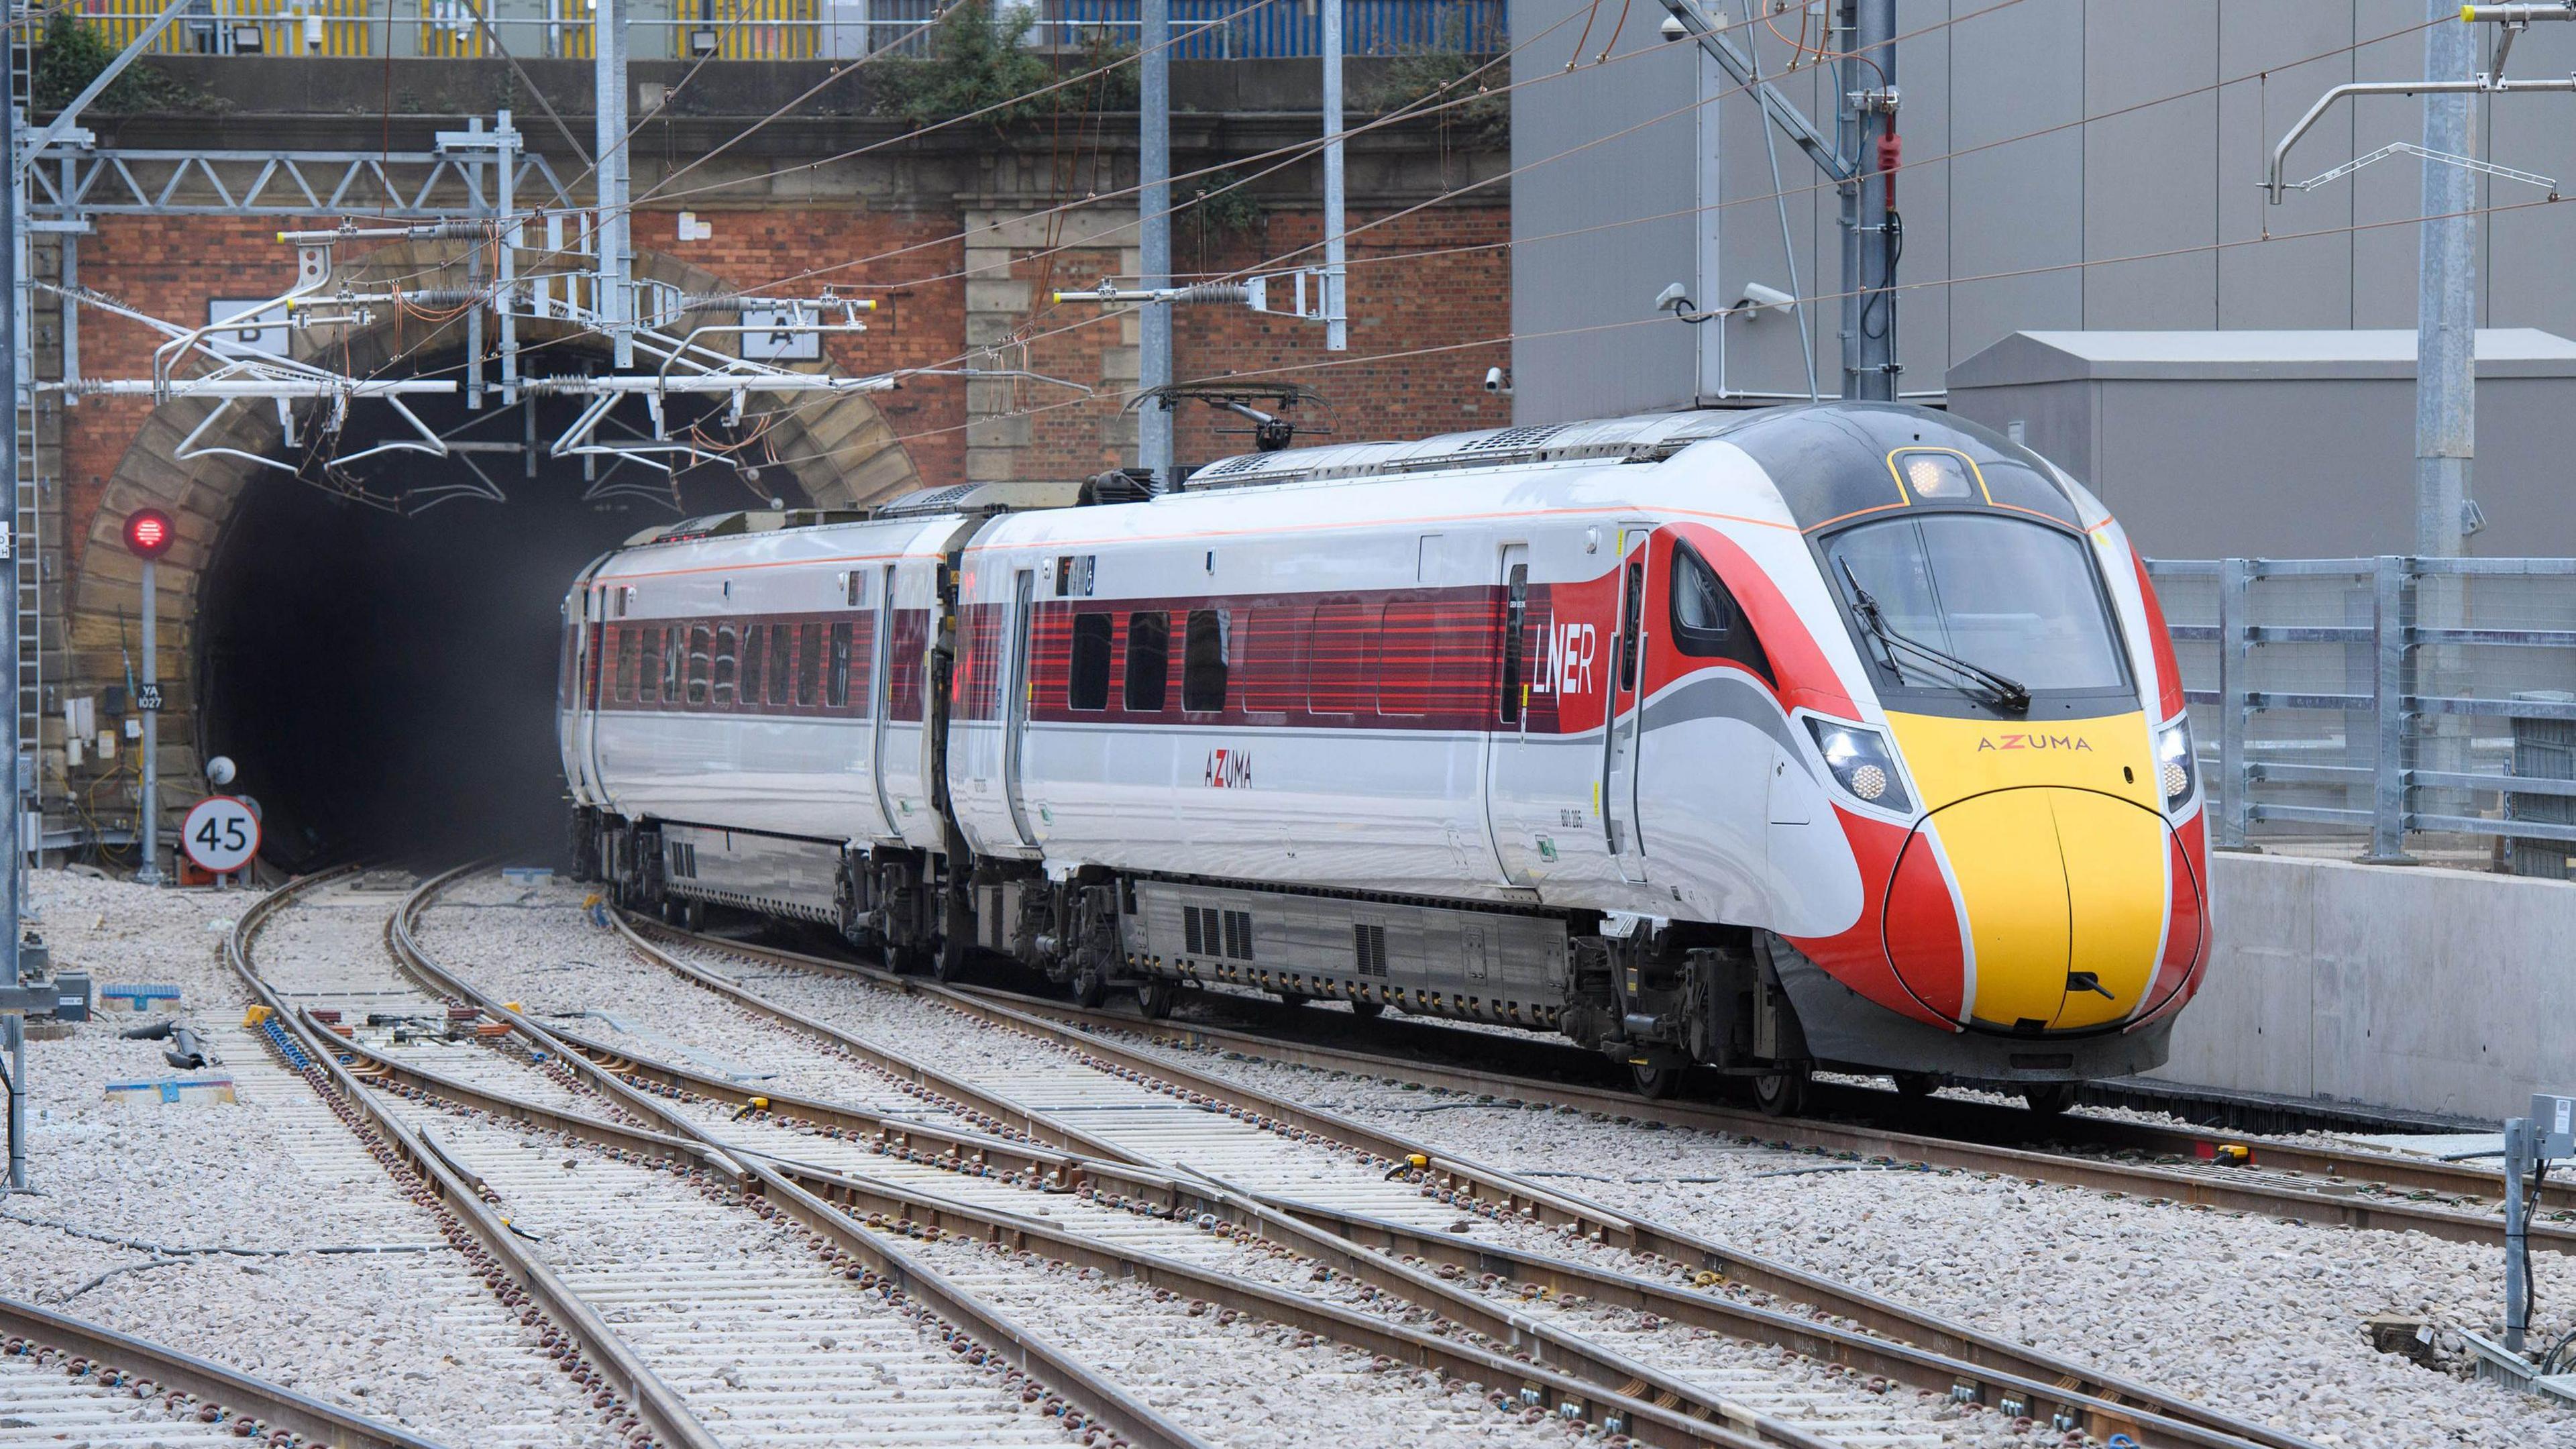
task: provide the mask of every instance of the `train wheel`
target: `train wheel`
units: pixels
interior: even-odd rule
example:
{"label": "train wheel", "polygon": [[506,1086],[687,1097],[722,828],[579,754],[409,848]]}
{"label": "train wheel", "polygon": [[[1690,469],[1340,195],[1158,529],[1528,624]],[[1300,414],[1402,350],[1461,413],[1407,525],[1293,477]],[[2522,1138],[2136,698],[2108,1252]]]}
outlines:
{"label": "train wheel", "polygon": [[2024,1087],[2022,1094],[2030,1111],[2040,1117],[2052,1118],[2064,1114],[2076,1101],[2077,1083],[2061,1082]]}
{"label": "train wheel", "polygon": [[1284,1005],[1293,1008],[1301,1008],[1310,1004],[1312,1000],[1310,996],[1300,993],[1288,991],[1281,991],[1276,994]]}
{"label": "train wheel", "polygon": [[1179,993],[1179,985],[1164,978],[1152,977],[1139,984],[1137,991],[1139,1008],[1147,1018],[1161,1020],[1170,1015]]}
{"label": "train wheel", "polygon": [[682,905],[682,923],[685,929],[694,932],[704,931],[705,917],[706,908],[703,900],[691,897]]}
{"label": "train wheel", "polygon": [[1766,1115],[1780,1117],[1795,1115],[1803,1110],[1808,1086],[1808,1074],[1804,1066],[1757,1076],[1753,1080],[1754,1096],[1757,1107]]}
{"label": "train wheel", "polygon": [[1909,1102],[1921,1101],[1929,1098],[1938,1087],[1938,1079],[1929,1074],[1908,1072],[1892,1073],[1895,1091],[1900,1098]]}
{"label": "train wheel", "polygon": [[1685,1069],[1676,1065],[1653,1066],[1633,1063],[1630,1069],[1634,1090],[1643,1097],[1658,1100],[1669,1098],[1676,1092]]}
{"label": "train wheel", "polygon": [[965,938],[953,935],[942,938],[936,947],[931,966],[931,973],[935,980],[943,984],[953,983],[962,972],[970,946]]}
{"label": "train wheel", "polygon": [[1069,992],[1073,1003],[1086,1009],[1099,1007],[1105,999],[1107,988],[1105,973],[1096,964],[1085,964],[1076,968],[1068,981]]}
{"label": "train wheel", "polygon": [[1349,1003],[1352,1014],[1363,1019],[1373,1019],[1379,1017],[1385,1009],[1384,1003],[1379,1001],[1354,999]]}

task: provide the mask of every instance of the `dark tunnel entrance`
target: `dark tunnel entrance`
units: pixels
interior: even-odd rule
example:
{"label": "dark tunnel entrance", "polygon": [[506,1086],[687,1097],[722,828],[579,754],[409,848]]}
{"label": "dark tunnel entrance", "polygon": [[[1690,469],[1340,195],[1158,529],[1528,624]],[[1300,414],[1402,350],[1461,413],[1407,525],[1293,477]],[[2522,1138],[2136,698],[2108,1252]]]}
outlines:
{"label": "dark tunnel entrance", "polygon": [[[399,452],[360,462],[339,478],[372,496],[368,502],[274,469],[261,469],[242,494],[203,579],[198,620],[199,748],[237,762],[236,790],[260,803],[269,864],[296,872],[352,860],[436,866],[495,851],[550,861],[561,847],[565,802],[554,718],[561,598],[587,561],[640,530],[693,514],[806,501],[787,468],[698,464],[675,481],[637,462],[599,459],[588,479],[581,459],[545,456],[583,400],[551,398],[502,409],[493,393],[479,414],[458,398],[416,397],[411,407],[432,430],[476,449],[447,458]],[[340,456],[410,433],[382,407],[359,403]],[[504,499],[429,491],[487,481]],[[530,476],[527,407],[534,406],[534,476]],[[634,442],[635,434],[609,427],[603,438]],[[641,426],[640,402],[619,408]]]}

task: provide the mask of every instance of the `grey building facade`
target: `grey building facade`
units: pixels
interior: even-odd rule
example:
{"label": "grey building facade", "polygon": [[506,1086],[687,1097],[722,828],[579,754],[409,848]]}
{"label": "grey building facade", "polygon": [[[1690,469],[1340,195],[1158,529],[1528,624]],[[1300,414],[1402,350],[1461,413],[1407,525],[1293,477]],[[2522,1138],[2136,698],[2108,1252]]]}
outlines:
{"label": "grey building facade", "polygon": [[[2257,184],[2268,147],[2323,91],[2339,82],[2422,76],[2429,0],[1903,0],[1897,7],[1903,237],[1896,319],[1904,393],[1941,394],[1951,368],[2020,330],[2413,328],[2422,161],[2399,155],[2269,208]],[[1755,102],[1690,45],[1659,39],[1662,6],[1576,0],[1514,0],[1513,17],[1515,416],[1533,422],[1806,391],[1809,356],[1825,393],[1838,390],[1836,194],[1802,153],[1766,126]],[[2482,215],[2477,235],[2481,325],[2576,335],[2576,277],[2559,260],[2576,248],[2576,206],[2546,204],[2542,187],[2480,177]],[[2478,101],[2478,154],[2524,171],[2576,181],[2576,96],[2527,94]],[[1791,69],[1803,16],[1810,51],[1828,4],[1766,17],[1767,0],[1701,0],[1809,116],[1831,132],[1832,70],[1813,61]],[[2371,97],[2342,105],[2291,154],[2287,175],[2302,180],[2392,142],[2420,140],[2420,102]],[[1653,313],[1655,294],[1678,281],[1702,307],[1730,304],[1753,282],[1811,299],[1804,345],[1795,314],[1771,312],[1690,327]],[[2506,73],[2534,77],[2576,73],[2576,24],[2542,25],[2520,38]]]}

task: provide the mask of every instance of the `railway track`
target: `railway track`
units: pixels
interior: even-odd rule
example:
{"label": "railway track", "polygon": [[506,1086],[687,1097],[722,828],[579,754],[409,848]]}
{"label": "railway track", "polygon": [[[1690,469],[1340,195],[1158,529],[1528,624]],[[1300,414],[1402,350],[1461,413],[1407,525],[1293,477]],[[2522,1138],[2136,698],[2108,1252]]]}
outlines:
{"label": "railway track", "polygon": [[[809,1135],[733,1139],[736,1154],[777,1164],[783,1176],[856,1211],[938,1235],[974,1236],[1151,1284],[1158,1292],[1191,1295],[1225,1316],[1242,1314],[1397,1362],[1423,1365],[1523,1412],[1586,1420],[1649,1443],[1826,1446],[1937,1442],[1938,1434],[1911,1397],[1894,1413],[1858,1384],[1784,1389],[1780,1374],[1747,1372],[1743,1353],[1683,1355],[1678,1367],[1642,1364],[1564,1329],[1557,1309],[1463,1292],[1438,1276],[1447,1265],[1392,1263],[1195,1171],[1138,1166],[1100,1134],[980,1092],[931,1069],[848,1042],[835,1044],[908,1081],[932,1083],[971,1132],[922,1121],[917,1102],[900,1119],[863,1107],[784,1097],[561,1031],[548,1033],[650,1096],[673,1123],[704,1119],[706,1102],[721,1101],[733,1129],[793,1114]],[[1082,1072],[1056,1073],[1024,1060],[1018,1078],[1052,1077],[1053,1110],[1114,1119],[1239,1172],[1259,1174],[1284,1146],[1272,1135],[1172,1103],[1133,1084]],[[1333,1195],[1418,1221],[1403,1229],[1426,1243],[1462,1221],[1454,1204],[1428,1204],[1413,1186],[1390,1187],[1377,1170],[1344,1174]],[[1296,1254],[1288,1280],[1276,1287],[1238,1262],[1220,1270],[1208,1256],[1242,1258],[1247,1247],[1273,1257]],[[867,1152],[949,1170],[945,1183],[893,1182]],[[403,1075],[407,1087],[437,1093],[455,1089],[386,1060],[369,1065]],[[1039,1137],[1104,1154],[1091,1162],[1039,1145]],[[2118,1423],[2134,1428],[2153,1417],[2104,1405]],[[854,1132],[873,1136],[865,1150],[835,1149]],[[2185,1433],[2172,1442],[2234,1442]],[[1048,1186],[1073,1198],[1040,1196]],[[443,976],[442,987],[473,989]]]}
{"label": "railway track", "polygon": [[436,1442],[343,1410],[287,1388],[144,1339],[23,1301],[0,1296],[0,1446],[55,1449],[74,1442],[95,1446],[152,1444],[174,1449],[210,1449],[216,1445],[328,1446],[332,1449],[440,1449]]}
{"label": "railway track", "polygon": [[[394,1145],[398,1164],[420,1175],[475,1239],[487,1280],[506,1302],[549,1320],[548,1352],[597,1392],[601,1409],[627,1407],[632,1440],[693,1449],[760,1444],[1060,1443],[1068,1425],[1091,1441],[1195,1449],[1203,1442],[1088,1375],[1074,1359],[959,1291],[882,1237],[698,1136],[642,1130],[633,1103],[599,1097],[560,1065],[565,1050],[536,1033],[519,1059],[493,1045],[407,1040],[402,1051],[422,1073],[515,1106],[509,1113],[427,1113],[357,1046],[352,1003],[363,1003],[382,1028],[448,1019],[453,1004],[403,979],[391,965],[342,957],[287,965],[274,983],[251,943],[277,912],[330,886],[323,880],[277,892],[235,929],[233,963],[270,1008],[282,1052]],[[530,1125],[586,1124],[617,1149],[568,1155],[559,1134],[531,1135]],[[402,912],[443,882],[434,880],[399,906],[387,937],[403,939]]]}
{"label": "railway track", "polygon": [[[2019,1109],[1950,1101],[1910,1105],[1892,1094],[1854,1088],[1824,1093],[1821,1105],[1836,1114],[1781,1118],[1707,1102],[1645,1099],[1632,1092],[1564,1079],[1599,1062],[1573,1049],[1418,1023],[1367,1023],[1229,997],[1225,1002],[1261,1019],[1244,1025],[1149,1019],[986,987],[939,987],[844,960],[699,933],[687,939],[785,964],[867,977],[941,995],[966,1010],[979,1001],[1020,1021],[1046,1021],[1100,1045],[1097,1032],[1136,1036],[1163,1045],[1214,1049],[1276,1062],[1389,1078],[1460,1093],[1489,1095],[1716,1133],[1860,1160],[1984,1172],[2313,1224],[2408,1232],[2502,1248],[2501,1173],[2474,1165],[2294,1141],[2258,1139],[2092,1117],[2055,1118],[2046,1125],[2049,1136],[2083,1138],[2083,1150],[2013,1145],[2007,1138],[2028,1136],[2031,1118]],[[2576,1183],[2544,1183],[2528,1238],[2535,1249],[2576,1254]],[[1375,1050],[1278,1028],[1301,1016],[1371,1039],[1413,1046]],[[1923,1131],[1882,1120],[1901,1115],[1951,1130]],[[2241,1164],[2227,1160],[2231,1146],[2246,1150]]]}
{"label": "railway track", "polygon": [[[1492,1290],[1623,1306],[1666,1324],[1705,1330],[1829,1360],[1882,1380],[1961,1396],[2098,1435],[2126,1432],[2145,1443],[2305,1442],[1901,1307],[1885,1300],[1428,1150],[1412,1143],[1197,1074],[1000,1003],[836,963],[717,939],[698,942],[763,962],[857,973],[903,993],[925,992],[984,1024],[1068,1048],[1069,1058],[1019,1051],[1007,1071],[990,1075],[961,1060],[930,1067],[767,999],[739,983],[684,960],[628,929],[634,947],[650,959],[760,1017],[841,1049],[939,1096],[969,1118],[1032,1143],[1014,1154],[756,1088],[666,1063],[645,1064],[614,1044],[567,1035],[566,1042],[659,1091],[692,1093],[802,1120],[830,1133],[870,1133],[904,1156],[1074,1182],[1091,1195],[1170,1206],[1155,1194],[1194,1179],[1230,1190],[1179,1202],[1355,1273],[1418,1265],[1443,1285],[1465,1280]],[[1262,1170],[1259,1150],[1214,1136],[1328,1143],[1401,1180],[1398,1196],[1364,1203],[1324,1201]],[[1388,1291],[1438,1303],[1440,1312],[1465,1325],[1492,1321],[1493,1305],[1431,1297],[1438,1287],[1385,1279]],[[1553,1236],[1544,1252],[1478,1233],[1488,1221],[1540,1227]],[[1213,1150],[1245,1154],[1213,1169],[1184,1156]],[[1403,1209],[1428,1203],[1455,1220],[1444,1227]],[[1581,1345],[1546,1345],[1560,1365]],[[1655,1383],[1626,1364],[1634,1387]]]}

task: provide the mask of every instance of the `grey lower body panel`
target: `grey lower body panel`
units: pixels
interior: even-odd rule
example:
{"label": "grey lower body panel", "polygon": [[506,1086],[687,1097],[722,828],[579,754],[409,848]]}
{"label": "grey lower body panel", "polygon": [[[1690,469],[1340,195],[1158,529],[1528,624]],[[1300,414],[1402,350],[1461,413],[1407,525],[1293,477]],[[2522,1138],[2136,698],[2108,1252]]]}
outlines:
{"label": "grey lower body panel", "polygon": [[1133,907],[1122,918],[1122,936],[1132,970],[1200,983],[1214,982],[1314,997],[1380,1003],[1417,1014],[1465,1018],[1552,1030],[1567,999],[1569,958],[1566,924],[1555,918],[1139,879],[1133,883]]}
{"label": "grey lower body panel", "polygon": [[838,925],[842,909],[840,889],[843,849],[840,843],[667,822],[660,825],[664,855],[664,883],[667,894]]}
{"label": "grey lower body panel", "polygon": [[1809,1052],[1819,1065],[1870,1071],[1917,1072],[1996,1082],[2046,1082],[2102,1079],[2145,1072],[2167,1060],[2173,1017],[2134,1031],[2070,1037],[2032,1037],[1943,1030],[1879,1006],[1835,979],[1801,953],[1774,944],[1772,958],[1782,989],[1791,999]]}

